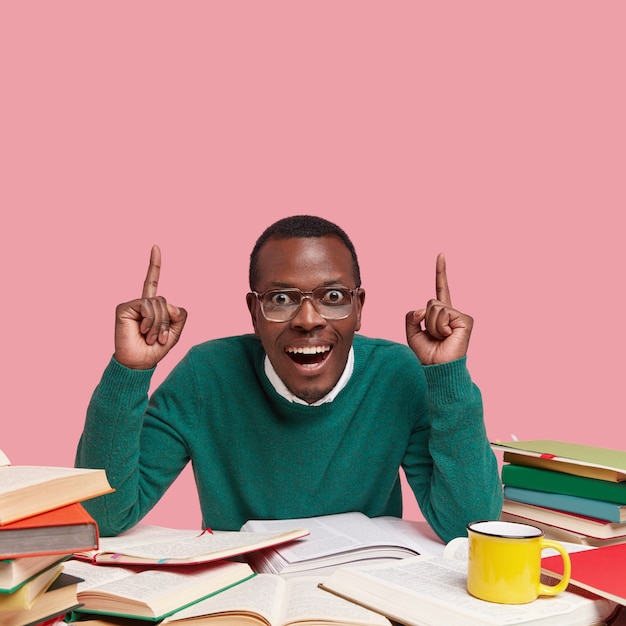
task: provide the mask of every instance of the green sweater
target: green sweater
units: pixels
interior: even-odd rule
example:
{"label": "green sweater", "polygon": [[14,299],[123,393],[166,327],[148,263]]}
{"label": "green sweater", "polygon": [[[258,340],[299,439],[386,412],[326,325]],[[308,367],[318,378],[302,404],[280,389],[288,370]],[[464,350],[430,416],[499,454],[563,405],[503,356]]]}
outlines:
{"label": "green sweater", "polygon": [[464,533],[468,521],[499,517],[502,497],[497,465],[485,432],[480,391],[472,382],[463,360],[424,368],[406,345],[356,335],[354,339],[355,367],[348,384],[331,403],[313,406],[290,403],[276,392],[264,373],[262,344],[253,334],[208,341],[191,349],[148,400],[152,371],[129,370],[112,359],[92,397],[77,454],[76,466],[105,468],[115,492],[84,503],[98,522],[101,535],[115,535],[137,524],[156,503],[188,462],[192,463],[205,527],[237,530],[248,519],[295,518],[357,510],[371,516],[402,515],[402,500],[398,469],[402,466],[425,518],[444,542]]}

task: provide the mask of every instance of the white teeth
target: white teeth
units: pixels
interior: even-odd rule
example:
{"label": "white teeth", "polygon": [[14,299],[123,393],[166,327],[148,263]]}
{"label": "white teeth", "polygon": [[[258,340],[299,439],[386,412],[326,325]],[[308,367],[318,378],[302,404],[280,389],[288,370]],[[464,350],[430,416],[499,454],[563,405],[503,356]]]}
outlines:
{"label": "white teeth", "polygon": [[288,348],[285,350],[289,353],[304,354],[308,355],[321,353],[330,351],[330,346],[306,346],[304,347],[300,347]]}

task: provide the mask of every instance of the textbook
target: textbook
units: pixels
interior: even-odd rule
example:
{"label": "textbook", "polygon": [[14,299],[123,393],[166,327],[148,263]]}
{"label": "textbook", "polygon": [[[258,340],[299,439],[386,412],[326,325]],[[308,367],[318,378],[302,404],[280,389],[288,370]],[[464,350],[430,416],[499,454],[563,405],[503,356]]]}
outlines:
{"label": "textbook", "polygon": [[527,604],[510,605],[488,602],[474,597],[467,592],[467,559],[450,555],[446,548],[443,556],[421,555],[391,563],[337,569],[321,584],[322,588],[343,598],[380,613],[407,626],[503,626],[594,626],[602,623],[615,612],[617,605],[612,601],[582,590],[576,591],[567,590],[554,597],[541,597]]}
{"label": "textbook", "polygon": [[616,523],[545,507],[505,499],[502,508],[502,513],[512,514],[525,519],[525,523],[533,524],[535,520],[558,528],[582,534],[597,539],[610,539],[622,537],[626,540],[626,523]]}
{"label": "textbook", "polygon": [[556,471],[513,464],[504,464],[501,473],[503,483],[508,486],[589,498],[620,504],[626,504],[626,482],[618,482],[603,480]]}
{"label": "textbook", "polygon": [[2,624],[2,612],[20,609],[29,609],[50,586],[59,575],[64,566],[60,563],[41,572],[14,591],[10,593],[0,593],[0,624]]}
{"label": "textbook", "polygon": [[551,440],[530,440],[526,441],[497,442],[491,444],[492,449],[504,451],[503,460],[518,465],[525,465],[615,482],[626,481],[626,450],[619,450]]}
{"label": "textbook", "polygon": [[108,481],[104,470],[67,467],[23,466],[10,465],[5,453],[0,453],[0,525],[6,524],[70,504],[95,497],[113,491]]}
{"label": "textbook", "polygon": [[[315,626],[390,626],[390,621],[383,616],[330,594],[318,587],[323,579],[317,576],[286,579],[274,574],[259,574],[237,585],[179,611],[164,619],[158,626]],[[78,622],[76,626],[110,626],[111,622],[98,621],[97,617],[84,614],[85,621]],[[126,625],[141,626],[138,621],[126,621]]]}
{"label": "textbook", "polygon": [[515,487],[505,485],[503,492],[505,499],[544,507],[594,518],[601,520],[618,523],[626,522],[626,506],[608,502],[575,496]]}
{"label": "textbook", "polygon": [[0,560],[0,594],[13,592],[37,574],[50,567],[67,559],[72,554],[60,555],[55,554],[49,555],[37,556]]}
{"label": "textbook", "polygon": [[98,527],[95,521],[79,502],[0,526],[0,559],[39,555],[56,554],[63,554],[97,548],[99,541]]}
{"label": "textbook", "polygon": [[425,552],[432,553],[442,553],[445,546],[425,522],[417,522],[389,516],[369,518],[360,511],[288,520],[248,520],[241,530],[263,531],[278,530],[305,524],[311,534],[301,541],[256,552],[250,555],[248,560],[255,571],[290,576],[329,572],[340,565],[367,562],[395,560]]}
{"label": "textbook", "polygon": [[529,524],[542,530],[546,538],[568,543],[585,546],[596,547],[626,543],[626,535],[604,539],[591,537],[581,533],[561,528],[533,519],[505,512],[501,512],[500,520]]}
{"label": "textbook", "polygon": [[295,541],[309,534],[308,529],[290,527],[279,531],[254,533],[235,531],[203,531],[187,529],[174,529],[154,525],[140,524],[115,537],[102,537],[97,550],[77,551],[75,557],[98,564],[170,566],[206,563],[245,554],[271,546]]}
{"label": "textbook", "polygon": [[84,580],[78,585],[77,600],[82,605],[73,612],[73,620],[83,613],[115,616],[153,621],[158,621],[192,604],[239,583],[255,575],[249,565],[243,562],[223,561],[199,565],[143,569],[120,567],[103,567],[76,560],[70,560],[64,565],[65,571]]}
{"label": "textbook", "polygon": [[[570,584],[572,584],[609,599],[622,605],[626,605],[626,544],[619,544],[570,554],[571,566]],[[542,571],[561,579],[563,572],[563,565],[559,558],[554,556],[547,556],[542,559]]]}
{"label": "textbook", "polygon": [[55,617],[60,619],[78,606],[77,597],[77,589],[80,579],[62,572],[47,590],[31,608],[2,612],[0,616],[0,625],[5,626],[29,626],[53,620]]}

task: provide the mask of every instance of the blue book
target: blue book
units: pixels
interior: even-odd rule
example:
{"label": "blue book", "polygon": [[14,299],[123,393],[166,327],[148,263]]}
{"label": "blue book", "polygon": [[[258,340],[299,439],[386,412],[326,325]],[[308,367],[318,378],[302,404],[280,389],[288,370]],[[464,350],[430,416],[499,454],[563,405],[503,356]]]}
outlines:
{"label": "blue book", "polygon": [[505,486],[503,495],[506,499],[557,510],[615,523],[626,522],[626,506],[614,503],[576,496]]}

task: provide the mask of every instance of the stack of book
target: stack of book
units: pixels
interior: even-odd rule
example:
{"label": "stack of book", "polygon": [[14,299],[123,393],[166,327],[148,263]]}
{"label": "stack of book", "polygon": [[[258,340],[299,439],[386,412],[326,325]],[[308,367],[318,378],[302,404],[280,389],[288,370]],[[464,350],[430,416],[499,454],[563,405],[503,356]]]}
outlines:
{"label": "stack of book", "polygon": [[551,440],[534,440],[492,443],[494,449],[503,451],[502,481],[504,486],[504,499],[502,519],[530,523],[541,528],[549,538],[595,546],[603,546],[626,542],[626,451],[584,445]]}
{"label": "stack of book", "polygon": [[64,563],[77,551],[97,548],[99,541],[97,524],[82,506],[81,501],[112,491],[103,470],[34,466],[12,466],[5,454],[0,450],[0,623],[4,626],[20,626],[45,622],[65,613],[77,604],[77,587],[79,579],[63,572]]}

